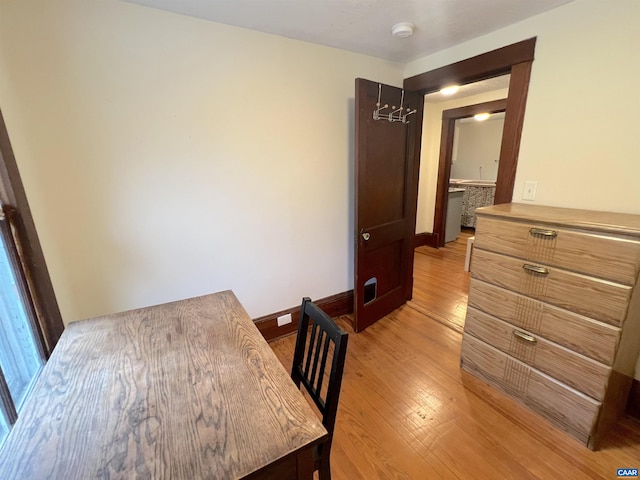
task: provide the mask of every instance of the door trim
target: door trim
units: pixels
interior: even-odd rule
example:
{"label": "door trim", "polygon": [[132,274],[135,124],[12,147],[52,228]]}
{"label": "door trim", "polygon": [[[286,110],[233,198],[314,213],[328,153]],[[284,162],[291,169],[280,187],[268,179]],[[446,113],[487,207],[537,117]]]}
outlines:
{"label": "door trim", "polygon": [[[440,140],[440,150],[436,194],[433,233],[438,235],[438,242],[437,247],[443,247],[445,243],[446,216],[448,205],[448,189],[451,167],[452,154],[454,141],[455,121],[463,118],[467,118],[479,113],[494,113],[505,111],[507,107],[507,99],[498,100],[446,110],[442,114],[442,128]],[[502,136],[504,139],[504,129]]]}
{"label": "door trim", "polygon": [[422,246],[428,246],[436,248],[438,247],[438,234],[434,233],[418,233],[420,234],[415,234],[414,239],[414,248]]}
{"label": "door trim", "polygon": [[510,203],[512,199],[518,160],[521,136],[524,120],[525,110],[532,65],[532,60],[514,65],[511,69],[511,74],[506,107],[505,118],[499,162],[494,204]]}
{"label": "door trim", "polygon": [[445,66],[420,74],[405,79],[403,85],[406,90],[430,93],[438,90],[449,83],[466,84],[510,73],[513,66],[522,63],[533,62],[536,40],[537,36],[529,39],[516,43]]}

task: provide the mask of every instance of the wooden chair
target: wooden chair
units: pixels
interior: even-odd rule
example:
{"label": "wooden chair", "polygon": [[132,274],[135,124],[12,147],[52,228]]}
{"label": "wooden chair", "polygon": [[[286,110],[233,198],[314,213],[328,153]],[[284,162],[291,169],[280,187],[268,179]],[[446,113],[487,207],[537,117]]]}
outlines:
{"label": "wooden chair", "polygon": [[[339,328],[328,315],[312,302],[310,298],[303,298],[302,302],[296,343],[294,353],[291,377],[298,387],[302,384],[313,400],[322,415],[322,422],[329,434],[328,439],[318,447],[314,454],[314,470],[318,470],[320,480],[327,480],[331,478],[330,465],[330,453],[348,340],[348,334]],[[327,375],[326,366],[328,358],[332,356],[328,382],[323,381]]]}

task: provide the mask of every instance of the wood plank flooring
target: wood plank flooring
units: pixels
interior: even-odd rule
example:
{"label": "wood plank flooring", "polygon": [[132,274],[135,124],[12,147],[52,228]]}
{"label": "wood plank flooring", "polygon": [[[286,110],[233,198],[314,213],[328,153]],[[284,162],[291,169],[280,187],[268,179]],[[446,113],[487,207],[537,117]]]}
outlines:
{"label": "wood plank flooring", "polygon": [[[461,371],[459,367],[460,344],[468,287],[468,275],[463,270],[467,234],[440,250],[421,247],[416,252],[414,300],[389,315],[359,334],[354,334],[347,316],[337,320],[350,335],[344,378],[331,457],[333,480],[377,479],[615,479],[617,468],[640,468],[640,422],[630,417],[622,419],[605,440],[600,451],[592,452],[524,407]],[[272,347],[286,368],[290,368],[295,336],[289,336],[272,342]]]}
{"label": "wood plank flooring", "polygon": [[475,234],[473,229],[464,229],[461,234],[454,242],[447,243],[445,247],[438,249],[424,246],[416,248],[414,260],[414,285],[413,298],[408,305],[433,319],[451,327],[462,334],[466,313],[470,274],[464,271],[464,263],[466,252],[467,239]]}

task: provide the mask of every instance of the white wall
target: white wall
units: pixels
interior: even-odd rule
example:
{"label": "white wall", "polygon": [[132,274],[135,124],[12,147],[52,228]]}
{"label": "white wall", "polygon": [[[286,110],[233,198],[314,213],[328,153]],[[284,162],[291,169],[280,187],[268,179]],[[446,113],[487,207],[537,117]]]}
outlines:
{"label": "white wall", "polygon": [[[538,181],[536,204],[640,214],[640,143],[637,136],[640,131],[640,108],[638,47],[640,43],[640,3],[636,0],[619,0],[612,2],[597,0],[576,0],[571,3],[519,23],[411,63],[406,66],[405,75],[411,76],[535,36],[537,41],[522,136],[513,200],[521,202],[524,180]],[[640,358],[634,376],[640,380]]]}
{"label": "white wall", "polygon": [[504,121],[504,117],[499,117],[480,122],[473,120],[469,122],[457,121],[456,139],[457,143],[456,156],[452,158],[452,162],[450,178],[467,179],[479,179],[496,181],[498,169]]}
{"label": "white wall", "polygon": [[376,59],[115,1],[99,2],[61,0],[42,2],[4,0],[0,5],[0,102],[64,320],[72,320],[232,288],[253,318],[297,305],[304,294],[317,299],[353,288],[353,114],[354,78],[363,77],[397,85],[402,84],[402,66]]}
{"label": "white wall", "polygon": [[416,233],[432,233],[433,229],[439,160],[440,142],[442,127],[442,113],[446,110],[506,98],[508,93],[508,89],[502,89],[458,99],[454,99],[439,103],[430,103],[425,100],[424,109],[422,136],[418,199],[416,225]]}

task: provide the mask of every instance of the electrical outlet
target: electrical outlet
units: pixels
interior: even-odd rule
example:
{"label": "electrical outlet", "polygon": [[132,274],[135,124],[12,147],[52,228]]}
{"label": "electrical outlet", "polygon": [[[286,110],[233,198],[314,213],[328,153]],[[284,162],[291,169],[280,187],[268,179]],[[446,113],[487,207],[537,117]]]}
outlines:
{"label": "electrical outlet", "polygon": [[276,318],[278,327],[284,326],[284,325],[292,323],[292,318],[291,313],[289,313]]}
{"label": "electrical outlet", "polygon": [[537,186],[537,182],[535,181],[525,181],[524,184],[524,188],[522,196],[522,199],[525,200],[531,201],[535,200]]}

